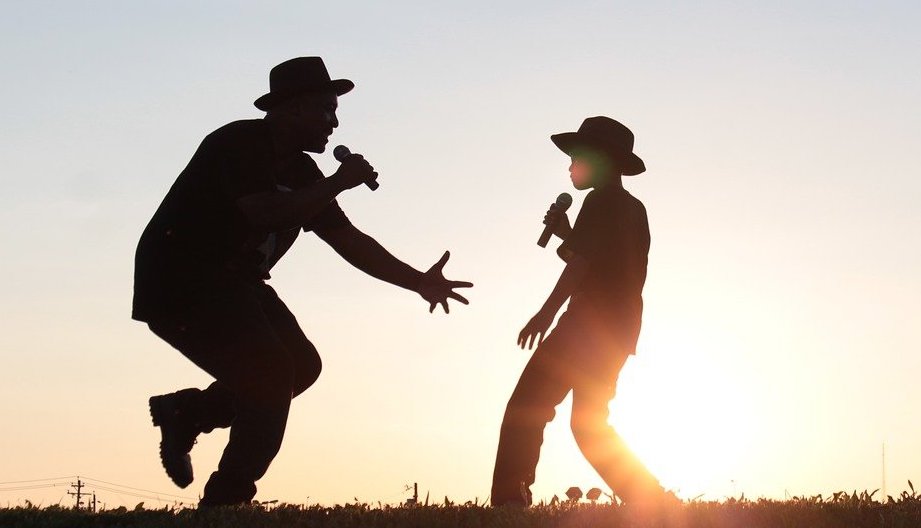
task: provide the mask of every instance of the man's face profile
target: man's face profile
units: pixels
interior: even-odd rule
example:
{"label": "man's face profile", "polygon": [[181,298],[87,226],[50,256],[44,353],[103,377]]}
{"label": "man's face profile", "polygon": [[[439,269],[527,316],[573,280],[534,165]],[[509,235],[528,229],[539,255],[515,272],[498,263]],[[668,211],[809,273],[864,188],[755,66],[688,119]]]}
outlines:
{"label": "man's face profile", "polygon": [[330,136],[339,124],[336,114],[338,106],[338,98],[334,92],[314,94],[305,94],[285,103],[281,111],[284,120],[292,129],[301,148],[306,151],[320,153],[324,152]]}

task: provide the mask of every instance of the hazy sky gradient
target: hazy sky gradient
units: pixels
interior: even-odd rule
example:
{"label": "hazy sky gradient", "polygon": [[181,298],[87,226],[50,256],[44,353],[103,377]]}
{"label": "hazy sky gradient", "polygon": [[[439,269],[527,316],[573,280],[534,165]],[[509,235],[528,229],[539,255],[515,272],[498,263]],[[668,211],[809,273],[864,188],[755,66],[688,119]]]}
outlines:
{"label": "hazy sky gradient", "polygon": [[[210,381],[190,363],[130,318],[134,244],[158,204],[205,134],[232,120],[262,116],[251,103],[268,89],[268,69],[295,55],[323,55],[332,76],[351,78],[357,89],[340,99],[340,128],[331,139],[366,155],[382,175],[377,193],[355,188],[339,200],[353,222],[415,267],[425,269],[449,248],[448,277],[475,282],[470,306],[431,316],[423,300],[352,270],[312,235],[304,236],[275,270],[272,282],[324,357],[324,375],[293,407],[283,450],[259,486],[258,499],[296,502],[401,501],[403,484],[419,481],[421,492],[462,501],[487,496],[503,407],[528,356],[514,347],[516,334],[547,296],[563,264],[535,244],[544,210],[559,192],[568,191],[567,158],[550,143],[549,134],[576,129],[586,116],[606,114],[632,127],[649,172],[626,182],[649,211],[652,240],[643,333],[613,406],[613,421],[662,480],[684,497],[769,496],[880,487],[880,447],[886,441],[890,493],[921,477],[921,424],[916,386],[921,370],[921,207],[921,35],[921,5],[916,2],[700,2],[692,8],[661,2],[467,2],[443,5],[427,2],[229,3],[207,2],[5,2],[0,20],[0,96],[5,103],[0,131],[2,265],[0,404],[0,482],[74,474],[195,497],[216,463],[227,432],[202,437],[193,454],[198,479],[184,492],[172,487],[157,461],[158,434],[145,410],[148,396]],[[548,431],[534,496],[540,498],[602,484],[579,455],[568,429],[568,399]],[[32,495],[0,491],[0,505],[29,497],[47,503],[69,498],[58,489]],[[337,167],[329,153],[315,157],[328,174]],[[109,503],[133,504],[133,498],[99,494]]]}

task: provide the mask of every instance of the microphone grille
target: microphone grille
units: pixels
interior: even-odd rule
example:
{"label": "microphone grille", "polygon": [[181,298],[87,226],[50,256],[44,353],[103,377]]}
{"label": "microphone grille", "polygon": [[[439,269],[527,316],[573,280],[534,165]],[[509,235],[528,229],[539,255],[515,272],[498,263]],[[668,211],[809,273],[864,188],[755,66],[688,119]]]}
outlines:
{"label": "microphone grille", "polygon": [[568,193],[563,192],[559,195],[556,200],[556,204],[560,209],[564,211],[568,209],[572,204],[573,200],[572,196]]}
{"label": "microphone grille", "polygon": [[333,155],[336,160],[341,162],[351,154],[349,148],[343,145],[337,145],[333,151]]}

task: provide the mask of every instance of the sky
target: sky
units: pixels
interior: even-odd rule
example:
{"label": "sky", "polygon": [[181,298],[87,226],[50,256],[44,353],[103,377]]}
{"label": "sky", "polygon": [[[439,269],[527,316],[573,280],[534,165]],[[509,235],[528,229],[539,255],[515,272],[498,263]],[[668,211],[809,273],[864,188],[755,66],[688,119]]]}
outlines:
{"label": "sky", "polygon": [[[401,503],[413,482],[434,500],[486,500],[503,408],[529,355],[515,346],[516,335],[548,295],[564,264],[536,243],[546,207],[564,190],[575,194],[574,212],[585,197],[568,184],[568,159],[549,142],[550,134],[574,130],[589,116],[608,115],[631,127],[648,170],[625,184],[647,207],[652,235],[642,336],[620,379],[610,421],[663,483],[683,498],[782,497],[882,488],[895,495],[921,476],[921,423],[916,386],[921,370],[921,160],[916,153],[921,139],[921,5],[916,2],[607,2],[394,2],[3,2],[0,20],[0,162],[3,191],[0,195],[0,355],[0,505],[74,503],[66,484],[88,477],[104,505],[195,503],[227,440],[226,430],[202,436],[192,453],[197,480],[184,491],[173,486],[160,467],[147,397],[210,382],[209,377],[130,317],[134,249],[145,224],[204,136],[227,122],[263,116],[251,103],[268,90],[269,68],[294,56],[320,55],[334,78],[351,78],[357,87],[338,101],[340,126],[330,141],[364,154],[380,173],[380,190],[353,189],[338,200],[354,223],[416,269],[426,269],[448,249],[447,277],[474,282],[469,305],[431,315],[419,296],[370,278],[345,263],[313,235],[303,235],[274,271],[272,282],[324,359],[318,384],[294,401],[282,450],[259,485],[257,500],[299,503]],[[546,500],[572,486],[605,486],[579,454],[568,428],[569,398],[548,427],[533,495]],[[314,157],[328,175],[338,166],[329,152]]]}

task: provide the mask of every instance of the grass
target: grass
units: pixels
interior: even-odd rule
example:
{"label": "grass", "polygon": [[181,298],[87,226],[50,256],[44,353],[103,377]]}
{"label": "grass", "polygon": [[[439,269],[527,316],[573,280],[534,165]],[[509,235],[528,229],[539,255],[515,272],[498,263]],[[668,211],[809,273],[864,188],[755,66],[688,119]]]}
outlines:
{"label": "grass", "polygon": [[132,510],[122,508],[94,513],[55,506],[44,508],[32,506],[0,509],[0,528],[206,528],[474,528],[645,528],[672,526],[686,528],[860,528],[864,527],[915,528],[921,526],[921,497],[912,490],[882,502],[875,500],[872,493],[836,493],[831,496],[798,497],[786,501],[734,499],[722,502],[696,501],[684,504],[668,514],[668,520],[643,517],[623,506],[568,502],[550,505],[543,504],[527,509],[491,508],[476,504],[454,505],[374,506],[366,504],[354,504],[330,507],[281,504],[275,507],[253,506],[207,510],[167,508],[148,510],[140,506]]}

